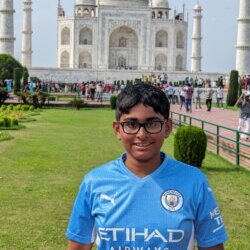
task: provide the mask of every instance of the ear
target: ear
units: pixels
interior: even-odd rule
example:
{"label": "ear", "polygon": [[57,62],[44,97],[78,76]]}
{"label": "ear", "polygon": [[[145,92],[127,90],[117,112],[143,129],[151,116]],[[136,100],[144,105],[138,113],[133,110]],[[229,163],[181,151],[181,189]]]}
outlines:
{"label": "ear", "polygon": [[169,138],[168,137],[170,134],[172,130],[172,119],[169,118],[165,123],[165,138]]}
{"label": "ear", "polygon": [[118,140],[122,139],[121,138],[120,134],[121,132],[121,128],[120,124],[117,123],[117,121],[113,121],[112,125],[113,127],[113,129]]}

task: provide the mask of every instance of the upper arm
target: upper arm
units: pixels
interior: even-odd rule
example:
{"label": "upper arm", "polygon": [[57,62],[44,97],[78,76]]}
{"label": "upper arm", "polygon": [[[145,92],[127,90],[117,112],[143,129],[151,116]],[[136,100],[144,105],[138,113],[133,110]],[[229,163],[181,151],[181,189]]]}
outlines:
{"label": "upper arm", "polygon": [[83,244],[69,240],[68,243],[67,250],[91,250],[93,245],[94,244]]}
{"label": "upper arm", "polygon": [[224,248],[223,244],[218,244],[220,245],[212,246],[214,247],[202,248],[198,247],[198,250],[224,250]]}

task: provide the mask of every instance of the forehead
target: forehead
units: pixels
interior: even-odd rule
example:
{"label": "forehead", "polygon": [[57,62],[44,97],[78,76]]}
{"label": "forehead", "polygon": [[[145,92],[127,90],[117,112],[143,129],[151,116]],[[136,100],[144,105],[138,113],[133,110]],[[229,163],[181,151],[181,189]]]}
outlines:
{"label": "forehead", "polygon": [[159,113],[156,113],[152,107],[143,105],[144,104],[138,104],[129,110],[129,113],[125,114],[122,114],[120,120],[135,119],[139,121],[143,121],[154,118],[164,119],[164,116]]}

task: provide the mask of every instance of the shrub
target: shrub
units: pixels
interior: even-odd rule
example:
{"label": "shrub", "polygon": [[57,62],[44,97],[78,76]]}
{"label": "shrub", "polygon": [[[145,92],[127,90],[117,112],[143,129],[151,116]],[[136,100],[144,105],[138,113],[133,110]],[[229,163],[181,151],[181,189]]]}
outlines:
{"label": "shrub", "polygon": [[11,121],[9,117],[5,116],[4,115],[3,120],[4,124],[3,122],[4,127],[10,127],[11,125]]}
{"label": "shrub", "polygon": [[178,160],[193,166],[201,167],[203,159],[204,159],[207,145],[207,138],[205,132],[200,128],[193,126],[181,126],[183,127],[179,127],[175,135],[174,144],[174,157]]}
{"label": "shrub", "polygon": [[7,106],[7,111],[12,111],[14,109],[14,105],[12,104],[11,104]]}
{"label": "shrub", "polygon": [[234,106],[238,98],[238,87],[239,89],[238,76],[239,76],[238,71],[234,70],[232,70],[230,74],[230,79],[228,92],[227,97],[227,106]]}
{"label": "shrub", "polygon": [[12,117],[11,119],[10,117],[10,124],[11,128],[13,126],[18,126],[18,120],[17,119]]}
{"label": "shrub", "polygon": [[4,119],[1,117],[0,118],[0,127],[4,127],[5,125]]}
{"label": "shrub", "polygon": [[8,97],[8,92],[5,88],[1,88],[0,86],[0,105],[2,105]]}
{"label": "shrub", "polygon": [[117,96],[113,95],[110,97],[110,101],[111,109],[116,109]]}
{"label": "shrub", "polygon": [[22,111],[28,111],[29,109],[29,105],[22,105],[21,108]]}
{"label": "shrub", "polygon": [[14,110],[16,111],[20,111],[22,107],[21,104],[17,104],[19,105],[14,106]]}
{"label": "shrub", "polygon": [[5,111],[7,108],[7,106],[3,104],[0,108],[0,111]]}
{"label": "shrub", "polygon": [[84,101],[78,98],[74,98],[70,103],[72,106],[78,110],[84,106]]}
{"label": "shrub", "polygon": [[31,105],[32,103],[35,108],[42,108],[45,104],[46,99],[48,96],[48,94],[44,92],[40,91],[38,91],[29,96],[29,100],[30,100],[29,102]]}
{"label": "shrub", "polygon": [[21,92],[20,94],[20,98],[21,98],[24,104],[28,104],[29,102],[30,93],[28,92]]}
{"label": "shrub", "polygon": [[34,111],[35,109],[35,108],[32,104],[29,108],[29,111]]}

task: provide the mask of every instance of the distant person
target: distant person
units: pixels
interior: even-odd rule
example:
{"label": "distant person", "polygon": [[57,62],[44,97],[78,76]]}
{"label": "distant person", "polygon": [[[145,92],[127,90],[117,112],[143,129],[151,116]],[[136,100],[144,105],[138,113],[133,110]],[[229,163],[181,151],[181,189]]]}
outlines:
{"label": "distant person", "polygon": [[136,84],[126,88],[118,95],[116,113],[116,119],[113,123],[113,128],[117,138],[121,141],[125,151],[119,158],[104,164],[94,169],[85,175],[76,198],[66,233],[68,240],[68,250],[91,250],[95,241],[98,250],[131,250],[135,249],[146,250],[152,249],[163,250],[171,249],[176,250],[194,249],[195,242],[197,242],[199,250],[224,250],[223,243],[228,239],[217,203],[212,190],[205,176],[199,169],[175,160],[160,151],[164,141],[170,134],[172,125],[169,115],[170,104],[164,92],[149,84]]}
{"label": "distant person", "polygon": [[217,86],[216,93],[217,106],[219,109],[219,107],[223,108],[224,91],[223,87],[221,86],[219,86],[218,88]]}
{"label": "distant person", "polygon": [[249,140],[250,128],[250,91],[241,94],[235,105],[237,105],[240,109],[239,119],[238,130],[241,132],[248,133],[246,134],[240,134],[240,138],[245,139],[248,141]]}
{"label": "distant person", "polygon": [[180,109],[181,111],[184,104],[185,106],[185,93],[183,87],[180,87]]}
{"label": "distant person", "polygon": [[11,80],[7,80],[7,91],[10,92],[12,91],[12,81]]}
{"label": "distant person", "polygon": [[193,92],[193,88],[190,83],[187,83],[185,87],[184,86],[183,90],[185,94],[185,104],[186,112],[188,112],[192,113],[192,100]]}
{"label": "distant person", "polygon": [[167,95],[170,103],[171,105],[174,101],[173,99],[174,93],[174,87],[173,87],[171,82],[170,82],[168,87],[166,89]]}
{"label": "distant person", "polygon": [[199,108],[200,109],[202,108],[201,103],[201,95],[203,91],[201,87],[203,86],[199,85],[198,86],[198,87],[194,89],[194,93],[195,105],[195,109]]}
{"label": "distant person", "polygon": [[206,101],[207,111],[209,112],[211,111],[212,103],[212,99],[214,91],[213,90],[211,86],[211,84],[209,84],[205,91],[206,97]]}
{"label": "distant person", "polygon": [[180,89],[178,86],[174,86],[174,91],[173,100],[173,104],[179,104]]}
{"label": "distant person", "polygon": [[102,101],[103,86],[102,82],[100,81],[99,81],[96,88],[97,96],[96,95],[97,101],[98,102]]}

